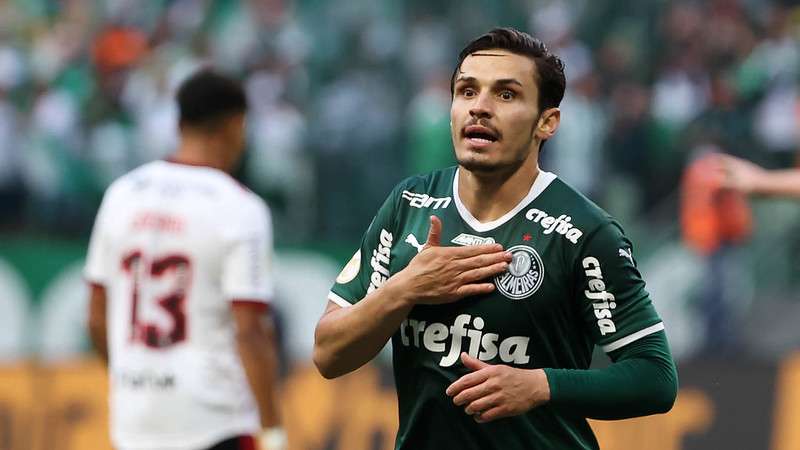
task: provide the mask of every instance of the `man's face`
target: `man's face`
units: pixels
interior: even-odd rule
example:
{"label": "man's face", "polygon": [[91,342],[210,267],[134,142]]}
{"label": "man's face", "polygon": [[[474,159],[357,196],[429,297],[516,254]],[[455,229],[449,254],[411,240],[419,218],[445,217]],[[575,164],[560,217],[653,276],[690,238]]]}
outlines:
{"label": "man's face", "polygon": [[456,76],[451,112],[451,133],[458,164],[470,171],[488,172],[519,167],[534,149],[539,112],[538,103],[538,90],[535,79],[536,66],[531,58],[501,50],[483,50],[474,53],[465,58]]}

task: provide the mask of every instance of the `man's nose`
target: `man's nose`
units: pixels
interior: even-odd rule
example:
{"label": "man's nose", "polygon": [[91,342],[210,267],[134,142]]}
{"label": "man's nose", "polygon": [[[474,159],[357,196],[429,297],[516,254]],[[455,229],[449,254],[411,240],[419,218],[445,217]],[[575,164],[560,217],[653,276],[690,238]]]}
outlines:
{"label": "man's nose", "polygon": [[487,118],[493,116],[493,111],[491,99],[490,94],[486,93],[482,93],[475,97],[469,111],[471,116],[477,118]]}

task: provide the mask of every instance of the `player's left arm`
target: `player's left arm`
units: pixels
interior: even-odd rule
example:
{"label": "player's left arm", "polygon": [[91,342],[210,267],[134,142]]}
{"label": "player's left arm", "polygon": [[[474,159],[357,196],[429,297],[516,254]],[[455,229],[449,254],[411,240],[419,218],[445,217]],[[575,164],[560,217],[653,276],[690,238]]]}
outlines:
{"label": "player's left arm", "polygon": [[[234,302],[232,308],[233,315],[236,327],[236,337],[237,349],[250,386],[258,407],[261,421],[261,427],[268,435],[281,427],[281,421],[279,413],[277,388],[278,382],[278,362],[274,327],[270,316],[266,314],[267,308],[265,304],[254,302]],[[275,450],[282,447],[269,446],[262,442],[263,449]]]}
{"label": "player's left arm", "polygon": [[600,419],[622,419],[666,412],[670,410],[676,398],[678,386],[677,372],[668,344],[663,324],[652,303],[634,259],[632,245],[616,222],[609,222],[591,234],[584,244],[577,262],[576,277],[579,281],[575,300],[582,314],[584,328],[592,341],[614,361],[609,366],[601,369],[580,370],[551,368],[545,369],[551,394],[551,405],[585,417]]}
{"label": "player's left arm", "polygon": [[282,428],[279,412],[277,343],[271,318],[267,313],[270,308],[270,301],[274,296],[274,285],[272,277],[272,260],[273,248],[272,229],[269,211],[261,201],[243,204],[238,209],[239,218],[234,226],[226,229],[230,239],[227,251],[222,263],[222,291],[226,298],[230,301],[238,353],[259,412],[262,430],[259,438],[260,450],[286,450],[286,436]]}
{"label": "player's left arm", "polygon": [[671,409],[677,394],[677,374],[663,329],[663,325],[652,305],[634,261],[630,243],[616,224],[609,223],[592,235],[585,246],[579,259],[577,301],[583,316],[582,321],[592,340],[607,352],[614,363],[603,369],[522,369],[504,365],[489,365],[462,353],[462,362],[473,372],[460,378],[447,389],[455,404],[462,407],[480,423],[519,414],[546,403],[575,415],[599,419],[620,419],[665,412]]}
{"label": "player's left arm", "polygon": [[107,302],[106,289],[102,284],[90,283],[90,295],[88,317],[88,329],[90,338],[94,348],[103,361],[107,364],[108,360],[107,329],[106,316],[106,306]]}

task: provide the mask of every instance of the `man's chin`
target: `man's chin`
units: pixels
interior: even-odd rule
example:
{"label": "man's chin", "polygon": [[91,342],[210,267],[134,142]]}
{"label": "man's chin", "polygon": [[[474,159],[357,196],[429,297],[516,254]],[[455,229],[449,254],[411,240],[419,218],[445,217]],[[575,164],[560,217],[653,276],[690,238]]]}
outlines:
{"label": "man's chin", "polygon": [[457,157],[457,161],[459,166],[470,172],[483,173],[492,173],[502,168],[502,165],[488,159],[471,157],[472,155],[465,157]]}
{"label": "man's chin", "polygon": [[498,170],[498,166],[495,164],[489,162],[469,160],[470,161],[459,161],[459,166],[466,170],[470,172],[477,173],[492,173]]}
{"label": "man's chin", "polygon": [[498,161],[487,158],[461,157],[457,157],[457,161],[460,167],[469,172],[478,176],[487,177],[492,177],[508,175],[517,171],[524,164],[525,160],[513,161]]}

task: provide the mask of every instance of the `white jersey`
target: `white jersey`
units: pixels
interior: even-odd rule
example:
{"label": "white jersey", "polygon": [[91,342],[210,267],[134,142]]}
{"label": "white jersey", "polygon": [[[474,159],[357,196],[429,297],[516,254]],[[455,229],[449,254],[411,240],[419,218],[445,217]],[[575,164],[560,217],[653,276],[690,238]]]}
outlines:
{"label": "white jersey", "polygon": [[263,201],[220,170],[156,160],[137,169],[115,181],[106,192],[94,226],[85,271],[88,281],[106,287],[110,378],[111,434],[115,446],[121,449],[176,450],[205,448],[235,435],[254,434],[259,428],[259,414],[237,352],[231,302],[240,301],[266,303],[272,296],[273,285],[270,275],[272,240],[269,212]]}

